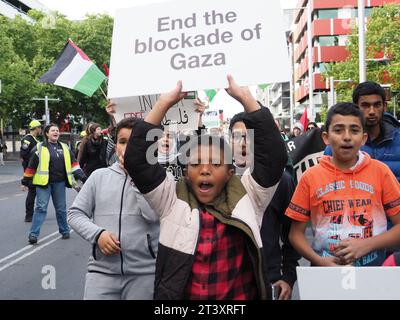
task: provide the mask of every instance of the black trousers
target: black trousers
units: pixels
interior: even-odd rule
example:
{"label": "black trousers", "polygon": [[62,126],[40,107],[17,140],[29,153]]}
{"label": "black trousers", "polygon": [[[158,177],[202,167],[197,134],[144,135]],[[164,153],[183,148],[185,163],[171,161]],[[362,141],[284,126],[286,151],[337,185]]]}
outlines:
{"label": "black trousers", "polygon": [[34,186],[30,186],[28,189],[28,191],[25,204],[26,206],[26,218],[32,218],[34,211],[34,206],[36,195],[36,187]]}

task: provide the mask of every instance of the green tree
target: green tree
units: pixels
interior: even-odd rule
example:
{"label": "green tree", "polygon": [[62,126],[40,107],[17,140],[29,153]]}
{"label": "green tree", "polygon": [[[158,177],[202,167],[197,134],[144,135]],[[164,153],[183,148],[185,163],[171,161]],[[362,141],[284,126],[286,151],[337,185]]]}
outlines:
{"label": "green tree", "polygon": [[44,112],[44,103],[32,101],[34,97],[42,97],[46,95],[60,98],[61,102],[57,103],[50,103],[51,121],[56,121],[57,114],[61,115],[72,114],[77,119],[84,117],[91,121],[95,121],[105,124],[108,119],[104,109],[106,101],[99,89],[91,98],[73,90],[52,85],[40,84],[37,81],[54,63],[70,37],[101,69],[103,64],[109,65],[113,23],[113,19],[106,15],[88,15],[84,21],[70,21],[64,16],[58,13],[47,15],[39,11],[31,10],[28,15],[36,22],[32,23],[18,17],[13,20],[0,16],[0,40],[2,44],[0,48],[0,78],[2,82],[3,91],[0,95],[0,116],[5,119],[16,128],[26,125],[29,118],[42,116]]}
{"label": "green tree", "polygon": [[[372,59],[382,54],[386,57],[391,61],[387,64],[380,62],[367,62],[367,79],[371,81],[375,81],[382,84],[392,84],[392,90],[399,91],[400,87],[400,5],[396,4],[389,4],[379,8],[375,8],[372,12],[371,16],[368,20],[366,35],[367,59]],[[350,54],[346,61],[331,64],[324,75],[326,77],[332,76],[337,80],[352,79],[354,84],[344,83],[337,83],[335,87],[338,97],[337,101],[351,101],[352,90],[359,81],[359,52],[358,29],[354,28],[349,38],[347,47]]]}

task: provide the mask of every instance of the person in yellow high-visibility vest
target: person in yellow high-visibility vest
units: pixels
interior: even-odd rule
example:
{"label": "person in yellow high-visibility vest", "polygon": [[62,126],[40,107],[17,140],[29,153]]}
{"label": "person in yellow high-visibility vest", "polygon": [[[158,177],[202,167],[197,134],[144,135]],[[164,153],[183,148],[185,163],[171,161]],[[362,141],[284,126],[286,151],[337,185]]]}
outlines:
{"label": "person in yellow high-visibility vest", "polygon": [[[24,172],[27,167],[29,162],[31,152],[37,144],[43,139],[38,137],[42,134],[42,126],[40,121],[33,119],[29,124],[29,134],[28,134],[22,138],[21,142],[20,157],[22,165]],[[28,187],[24,186],[20,186],[22,191],[27,191],[27,194],[25,204],[25,222],[32,222],[32,220],[36,195],[36,189],[33,185]]]}
{"label": "person in yellow high-visibility vest", "polygon": [[58,141],[60,135],[58,126],[54,124],[50,124],[45,127],[44,132],[44,142],[39,144],[32,150],[29,163],[24,173],[22,184],[26,186],[32,185],[36,186],[36,205],[33,217],[32,226],[29,233],[29,243],[33,244],[37,243],[41,227],[45,220],[47,213],[48,204],[51,196],[55,209],[59,231],[62,235],[62,239],[68,239],[70,235],[70,230],[67,222],[66,211],[66,187],[71,188],[72,184],[72,175],[79,180],[85,181],[86,177],[76,161],[73,153],[67,145]]}

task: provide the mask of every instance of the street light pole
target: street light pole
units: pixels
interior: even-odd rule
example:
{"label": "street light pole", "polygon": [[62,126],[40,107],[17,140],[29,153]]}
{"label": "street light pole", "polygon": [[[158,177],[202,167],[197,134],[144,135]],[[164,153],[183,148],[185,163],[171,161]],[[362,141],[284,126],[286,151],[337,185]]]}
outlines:
{"label": "street light pole", "polygon": [[308,63],[309,85],[309,101],[310,115],[310,119],[312,122],[315,121],[314,98],[314,83],[313,60],[313,45],[312,41],[313,37],[312,26],[312,18],[313,0],[308,0],[307,11],[307,23],[308,45]]}
{"label": "street light pole", "polygon": [[365,27],[365,0],[358,0],[358,18],[359,40],[359,82],[361,83],[366,81],[366,50]]}
{"label": "street light pole", "polygon": [[[336,98],[335,87],[335,83],[354,82],[352,79],[341,80],[337,80],[332,76],[330,77],[329,78],[329,85],[330,93],[329,91],[331,105],[328,105],[328,109],[334,105],[336,104]],[[328,81],[326,84],[328,85]]]}
{"label": "street light pole", "polygon": [[[330,93],[331,99],[330,97],[331,105],[330,107],[334,105],[335,105],[335,94],[334,81],[334,77],[331,77],[329,78],[330,82],[329,86],[330,88]],[[329,107],[328,108],[329,110]]]}
{"label": "street light pole", "polygon": [[291,133],[293,129],[294,119],[294,54],[293,41],[290,41],[289,44],[290,67],[291,71],[290,76],[290,131]]}
{"label": "street light pole", "polygon": [[48,103],[50,101],[55,101],[59,102],[61,100],[58,98],[54,98],[56,99],[50,98],[46,95],[45,98],[34,98],[31,100],[38,101],[45,101],[45,111],[46,125],[50,124],[50,117]]}

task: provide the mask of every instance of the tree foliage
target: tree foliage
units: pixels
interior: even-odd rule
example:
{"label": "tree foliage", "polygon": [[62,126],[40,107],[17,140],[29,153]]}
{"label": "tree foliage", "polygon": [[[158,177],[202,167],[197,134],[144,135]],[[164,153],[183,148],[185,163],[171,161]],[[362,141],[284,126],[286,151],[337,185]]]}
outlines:
{"label": "tree foliage", "polygon": [[33,98],[43,98],[47,95],[52,98],[60,98],[60,102],[50,102],[49,107],[52,121],[56,121],[57,116],[62,118],[69,114],[74,116],[75,120],[85,119],[106,124],[107,116],[103,108],[107,102],[99,89],[91,98],[73,90],[52,85],[38,83],[37,80],[53,65],[69,38],[73,40],[92,60],[101,70],[104,63],[109,66],[113,23],[113,19],[107,15],[90,15],[81,21],[70,21],[64,16],[58,13],[47,15],[39,11],[31,10],[28,15],[36,22],[29,22],[19,17],[11,20],[0,15],[0,79],[2,83],[2,91],[0,95],[0,116],[16,128],[25,126],[31,117],[41,118],[44,113],[44,101],[32,101]]}
{"label": "tree foliage", "polygon": [[[367,80],[377,82],[383,84],[391,84],[392,91],[400,91],[400,5],[396,4],[389,4],[379,8],[375,8],[372,12],[372,16],[368,19],[366,35],[367,59],[373,59],[383,56],[391,60],[387,63],[381,62],[367,61]],[[347,47],[350,54],[348,60],[333,64],[328,67],[325,77],[333,76],[336,80],[344,80],[349,79],[353,80],[353,84],[345,83],[337,83],[335,87],[338,97],[337,101],[351,101],[351,93],[355,86],[359,81],[359,49],[358,28],[355,26],[349,38]]]}

